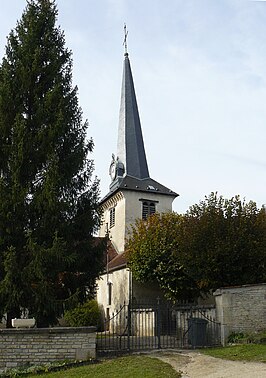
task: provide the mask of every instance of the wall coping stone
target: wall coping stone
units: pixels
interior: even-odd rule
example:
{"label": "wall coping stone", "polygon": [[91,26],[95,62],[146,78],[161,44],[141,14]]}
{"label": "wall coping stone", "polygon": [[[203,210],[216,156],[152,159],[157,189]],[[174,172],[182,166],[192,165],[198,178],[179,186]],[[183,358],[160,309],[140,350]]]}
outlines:
{"label": "wall coping stone", "polygon": [[250,284],[235,286],[222,287],[217,289],[217,290],[213,292],[213,295],[216,296],[222,295],[222,293],[238,289],[247,288],[261,287],[266,286],[266,283],[262,283],[258,284]]}
{"label": "wall coping stone", "polygon": [[40,328],[20,328],[18,329],[14,328],[0,329],[0,335],[11,334],[26,334],[24,333],[31,334],[56,334],[77,333],[92,333],[96,332],[96,327],[91,326],[89,327],[62,327]]}

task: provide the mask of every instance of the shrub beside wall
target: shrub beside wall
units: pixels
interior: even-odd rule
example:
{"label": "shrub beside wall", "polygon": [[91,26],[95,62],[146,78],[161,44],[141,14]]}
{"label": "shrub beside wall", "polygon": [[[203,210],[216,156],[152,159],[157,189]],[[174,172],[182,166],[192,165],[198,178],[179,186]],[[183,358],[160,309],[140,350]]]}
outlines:
{"label": "shrub beside wall", "polygon": [[77,307],[71,310],[66,311],[64,317],[65,323],[66,321],[67,326],[74,327],[95,326],[100,329],[101,323],[101,313],[98,304],[96,300],[90,300],[83,304],[78,305]]}

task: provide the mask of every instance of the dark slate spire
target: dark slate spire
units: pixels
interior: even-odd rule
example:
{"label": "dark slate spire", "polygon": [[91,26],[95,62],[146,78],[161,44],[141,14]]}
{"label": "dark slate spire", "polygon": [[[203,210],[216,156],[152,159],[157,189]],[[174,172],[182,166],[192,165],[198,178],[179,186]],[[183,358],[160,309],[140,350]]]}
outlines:
{"label": "dark slate spire", "polygon": [[135,178],[142,179],[149,178],[149,174],[143,140],[141,126],[138,109],[130,63],[127,51],[125,54],[123,75],[121,96],[120,115],[119,122],[118,139],[117,154],[119,161],[123,163],[124,167],[124,174]]}
{"label": "dark slate spire", "polygon": [[124,192],[127,191],[134,191],[143,193],[144,198],[151,193],[170,196],[174,198],[179,195],[151,178],[150,179],[148,168],[144,146],[140,121],[133,80],[127,49],[126,41],[127,33],[125,28],[125,54],[122,85],[118,135],[117,157],[113,153],[109,172],[112,181],[110,185],[110,192],[100,201],[103,203],[120,190]]}

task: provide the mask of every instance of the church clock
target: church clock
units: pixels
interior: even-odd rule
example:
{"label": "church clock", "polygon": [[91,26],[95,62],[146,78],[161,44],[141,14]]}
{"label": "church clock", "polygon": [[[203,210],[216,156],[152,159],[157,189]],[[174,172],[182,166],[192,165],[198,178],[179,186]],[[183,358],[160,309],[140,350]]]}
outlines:
{"label": "church clock", "polygon": [[114,161],[112,164],[111,162],[110,168],[109,170],[112,181],[115,180],[117,172],[117,169],[116,164]]}
{"label": "church clock", "polygon": [[112,161],[109,168],[109,174],[111,178],[112,181],[114,181],[117,175],[117,160],[116,162],[115,157],[116,156],[112,155]]}

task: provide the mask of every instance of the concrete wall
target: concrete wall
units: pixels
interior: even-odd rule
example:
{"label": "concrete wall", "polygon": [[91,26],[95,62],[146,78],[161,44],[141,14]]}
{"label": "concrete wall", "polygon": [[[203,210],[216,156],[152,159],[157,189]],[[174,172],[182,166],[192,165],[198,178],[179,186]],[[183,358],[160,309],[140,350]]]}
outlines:
{"label": "concrete wall", "polygon": [[264,330],[266,329],[266,284],[261,284],[257,285],[247,285],[236,287],[218,289],[214,293],[216,304],[217,319],[222,325],[222,341],[225,345],[228,335],[232,332],[254,332]]}
{"label": "concrete wall", "polygon": [[156,332],[156,318],[154,309],[150,308],[146,308],[144,309],[135,309],[137,310],[132,309],[131,312],[131,331],[133,336],[142,336],[140,337],[149,336],[155,336]]}
{"label": "concrete wall", "polygon": [[10,329],[0,329],[0,370],[26,365],[26,364],[39,365],[49,362],[63,360],[87,360],[96,356],[96,338],[95,327],[87,327],[71,328],[60,327],[56,328]]}

